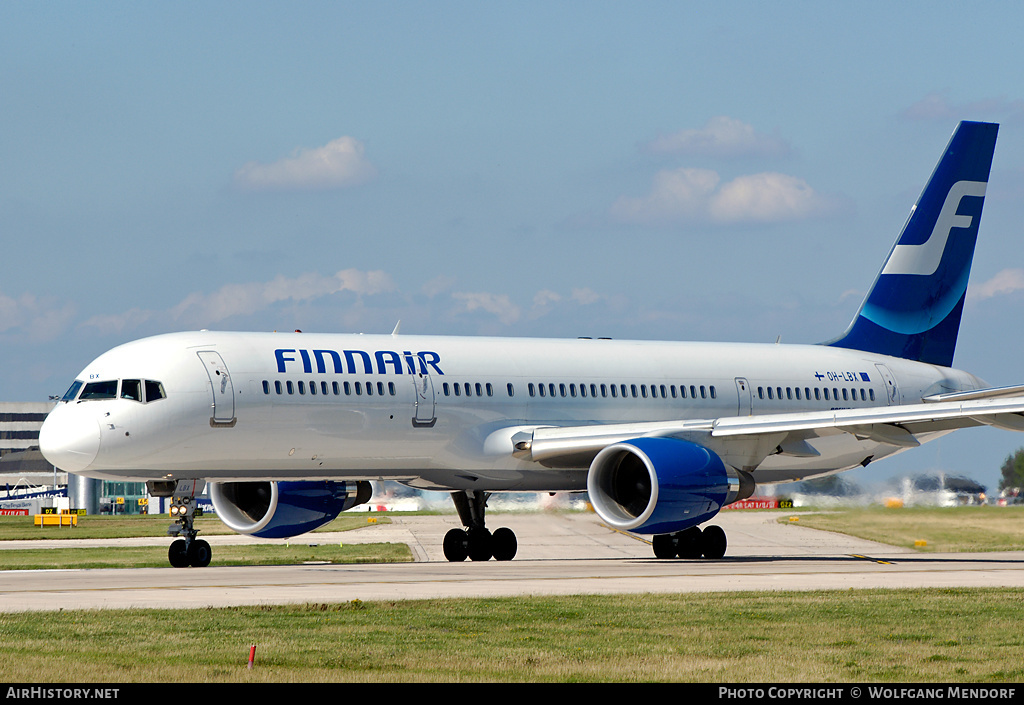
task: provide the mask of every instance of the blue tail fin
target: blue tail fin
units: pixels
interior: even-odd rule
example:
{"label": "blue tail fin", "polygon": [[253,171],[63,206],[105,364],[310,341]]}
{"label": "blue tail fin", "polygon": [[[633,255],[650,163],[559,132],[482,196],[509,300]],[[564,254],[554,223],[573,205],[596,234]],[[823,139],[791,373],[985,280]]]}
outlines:
{"label": "blue tail fin", "polygon": [[952,363],[998,128],[997,124],[964,121],[959,124],[860,309],[847,331],[828,345],[894,356],[948,367]]}

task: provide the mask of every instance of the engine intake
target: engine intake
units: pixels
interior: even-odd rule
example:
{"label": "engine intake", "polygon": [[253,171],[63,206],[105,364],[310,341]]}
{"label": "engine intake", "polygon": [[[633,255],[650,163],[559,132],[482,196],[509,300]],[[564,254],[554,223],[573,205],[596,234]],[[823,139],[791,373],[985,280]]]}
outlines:
{"label": "engine intake", "polygon": [[645,534],[663,534],[676,532],[708,521],[726,504],[751,496],[756,486],[750,474],[729,467],[713,452],[693,442],[671,438],[644,437],[610,445],[598,453],[591,464],[588,476],[588,489],[590,500],[599,516],[613,528]]}
{"label": "engine intake", "polygon": [[218,516],[225,525],[239,533],[265,538],[286,538],[311,531],[335,519],[341,512],[369,501],[373,489],[368,481],[348,482],[319,481],[311,482],[272,482],[240,482],[210,483],[209,494]]}

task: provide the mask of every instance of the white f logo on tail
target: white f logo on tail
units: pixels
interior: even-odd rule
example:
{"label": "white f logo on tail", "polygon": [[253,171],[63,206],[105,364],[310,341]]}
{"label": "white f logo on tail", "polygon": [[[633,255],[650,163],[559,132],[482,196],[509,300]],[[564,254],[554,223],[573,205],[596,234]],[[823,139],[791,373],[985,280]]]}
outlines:
{"label": "white f logo on tail", "polygon": [[893,250],[883,269],[881,274],[904,274],[928,276],[934,274],[940,263],[950,232],[952,228],[967,228],[971,226],[973,217],[968,215],[957,215],[961,199],[966,196],[985,197],[987,182],[969,181],[955,182],[949,191],[929,237],[925,242],[915,245],[897,245]]}

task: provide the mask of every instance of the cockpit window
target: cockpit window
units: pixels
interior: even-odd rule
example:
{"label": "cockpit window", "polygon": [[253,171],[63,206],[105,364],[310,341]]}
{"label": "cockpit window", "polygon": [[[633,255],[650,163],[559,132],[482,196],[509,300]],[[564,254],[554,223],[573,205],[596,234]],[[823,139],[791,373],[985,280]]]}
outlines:
{"label": "cockpit window", "polygon": [[163,387],[162,383],[156,381],[146,380],[145,381],[146,402],[152,402],[161,399],[166,398],[166,394]]}
{"label": "cockpit window", "polygon": [[142,384],[141,380],[135,379],[124,379],[121,384],[121,398],[142,402]]}
{"label": "cockpit window", "polygon": [[72,401],[76,398],[84,383],[82,380],[75,380],[71,386],[63,396],[61,401],[68,402]]}
{"label": "cockpit window", "polygon": [[92,382],[86,385],[84,390],[81,395],[81,400],[112,399],[117,397],[118,380],[110,380],[106,381]]}

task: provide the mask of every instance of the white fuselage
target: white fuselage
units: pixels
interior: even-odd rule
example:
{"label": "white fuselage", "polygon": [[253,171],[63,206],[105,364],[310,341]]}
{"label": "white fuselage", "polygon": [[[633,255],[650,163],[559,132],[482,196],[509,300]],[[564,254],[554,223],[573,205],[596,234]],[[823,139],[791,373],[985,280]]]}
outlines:
{"label": "white fuselage", "polygon": [[[308,479],[395,479],[421,488],[552,491],[585,489],[587,464],[548,466],[513,452],[512,437],[517,429],[696,419],[878,407],[919,402],[926,395],[982,388],[985,384],[966,372],[889,357],[827,346],[624,341],[210,332],[167,334],[122,345],[95,359],[78,378],[83,384],[119,380],[118,393],[59,403],[45,422],[40,441],[44,454],[62,469],[90,477],[134,480],[200,478],[213,481]],[[806,438],[818,456],[769,455],[752,473],[758,482],[788,481],[841,470],[896,452],[899,448],[846,433],[821,431]],[[136,380],[160,383],[163,397],[140,400],[123,396]],[[940,428],[920,442],[946,432]]]}

